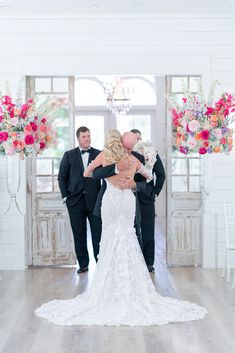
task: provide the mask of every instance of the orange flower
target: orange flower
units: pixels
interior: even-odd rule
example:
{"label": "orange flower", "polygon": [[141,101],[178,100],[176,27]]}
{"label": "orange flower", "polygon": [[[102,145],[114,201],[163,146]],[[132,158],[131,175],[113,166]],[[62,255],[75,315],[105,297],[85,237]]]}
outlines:
{"label": "orange flower", "polygon": [[47,135],[45,138],[45,139],[47,142],[51,142],[52,141],[52,137]]}
{"label": "orange flower", "polygon": [[221,147],[219,146],[215,146],[217,147],[214,147],[213,151],[216,153],[222,152],[221,151]]}
{"label": "orange flower", "polygon": [[225,119],[224,115],[220,114],[218,117],[219,120],[224,121]]}
{"label": "orange flower", "polygon": [[18,146],[21,150],[24,149],[25,145],[25,142],[21,140],[19,141],[18,142]]}
{"label": "orange flower", "polygon": [[17,132],[12,132],[11,135],[13,138],[17,137]]}
{"label": "orange flower", "polygon": [[198,141],[202,139],[201,134],[200,132],[196,134],[194,138]]}
{"label": "orange flower", "polygon": [[181,138],[179,137],[177,137],[175,142],[176,146],[180,146],[181,142]]}
{"label": "orange flower", "polygon": [[21,110],[16,107],[14,107],[14,114],[15,116],[19,116],[21,112]]}
{"label": "orange flower", "polygon": [[212,123],[213,122],[217,122],[218,118],[216,115],[212,115],[211,118]]}
{"label": "orange flower", "polygon": [[227,143],[230,145],[234,144],[233,143],[233,139],[231,138],[229,139],[228,139]]}
{"label": "orange flower", "polygon": [[44,125],[40,125],[39,128],[40,131],[43,132],[47,130],[47,127]]}

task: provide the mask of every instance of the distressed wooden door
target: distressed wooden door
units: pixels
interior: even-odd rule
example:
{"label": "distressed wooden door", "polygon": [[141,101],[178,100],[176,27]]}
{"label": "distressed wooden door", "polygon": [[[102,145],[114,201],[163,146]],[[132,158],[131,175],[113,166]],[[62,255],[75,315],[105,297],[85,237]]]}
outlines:
{"label": "distressed wooden door", "polygon": [[74,81],[73,77],[27,77],[27,93],[29,97],[36,96],[39,104],[51,97],[54,103],[57,107],[50,119],[57,135],[55,145],[48,149],[40,156],[28,160],[28,178],[27,197],[28,213],[31,214],[31,218],[28,222],[28,264],[39,266],[70,264],[74,264],[75,262],[73,239],[66,207],[62,202],[57,179],[60,160],[65,150],[73,147],[74,141],[72,132],[73,126],[73,93]]}

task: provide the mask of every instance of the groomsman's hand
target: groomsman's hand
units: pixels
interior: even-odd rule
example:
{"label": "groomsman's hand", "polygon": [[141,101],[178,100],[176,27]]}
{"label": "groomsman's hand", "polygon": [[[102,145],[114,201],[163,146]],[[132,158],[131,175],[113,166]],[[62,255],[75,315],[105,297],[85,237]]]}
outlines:
{"label": "groomsman's hand", "polygon": [[116,187],[117,187],[123,190],[124,189],[134,189],[136,186],[136,184],[132,177],[125,177],[127,178],[122,178],[118,179],[116,183]]}

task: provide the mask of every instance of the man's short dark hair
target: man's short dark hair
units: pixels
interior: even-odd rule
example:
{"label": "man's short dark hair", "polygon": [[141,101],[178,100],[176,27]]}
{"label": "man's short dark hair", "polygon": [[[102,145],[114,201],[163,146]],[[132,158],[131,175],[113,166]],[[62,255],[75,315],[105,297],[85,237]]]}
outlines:
{"label": "man's short dark hair", "polygon": [[77,139],[78,138],[79,138],[80,133],[83,133],[88,131],[89,132],[90,132],[89,128],[86,127],[86,126],[82,126],[78,128],[76,132]]}
{"label": "man's short dark hair", "polygon": [[141,134],[140,130],[136,129],[133,129],[129,131],[135,134],[139,133],[141,136]]}

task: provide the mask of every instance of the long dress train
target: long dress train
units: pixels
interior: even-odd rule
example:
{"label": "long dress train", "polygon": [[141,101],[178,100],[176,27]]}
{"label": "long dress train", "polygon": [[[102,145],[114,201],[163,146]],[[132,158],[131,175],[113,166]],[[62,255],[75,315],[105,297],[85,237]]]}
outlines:
{"label": "long dress train", "polygon": [[70,326],[74,325],[129,326],[140,326],[163,325],[168,323],[190,321],[204,318],[207,313],[206,309],[196,304],[168,297],[162,297],[156,290],[148,271],[133,227],[135,211],[135,199],[131,190],[119,190],[107,181],[107,188],[103,198],[102,207],[102,233],[99,257],[95,274],[91,285],[87,291],[73,299],[65,300],[54,300],[44,304],[35,311],[36,315],[58,325]]}

